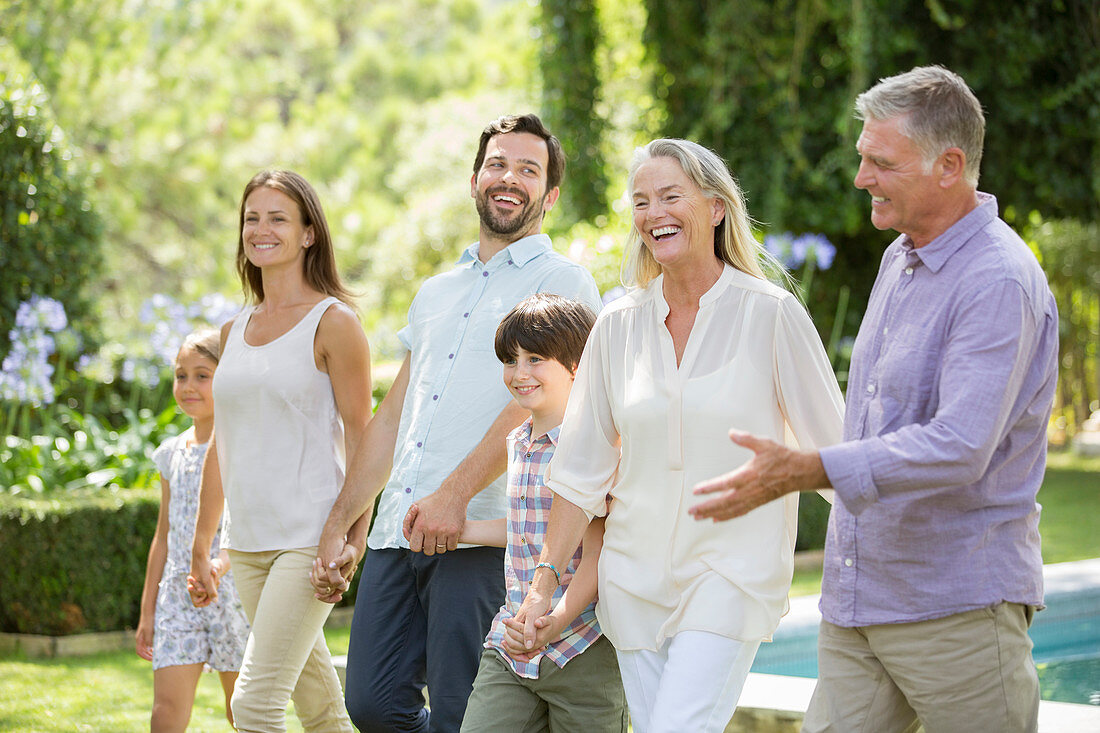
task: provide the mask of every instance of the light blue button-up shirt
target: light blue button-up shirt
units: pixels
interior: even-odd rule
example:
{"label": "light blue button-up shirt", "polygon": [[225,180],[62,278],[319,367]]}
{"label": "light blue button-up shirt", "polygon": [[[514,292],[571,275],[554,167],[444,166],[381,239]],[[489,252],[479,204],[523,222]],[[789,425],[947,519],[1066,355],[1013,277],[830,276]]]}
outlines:
{"label": "light blue button-up shirt", "polygon": [[[598,312],[601,304],[595,282],[586,269],[552,250],[549,236],[541,233],[515,241],[484,264],[478,258],[478,242],[465,249],[454,269],[426,280],[409,309],[408,324],[397,336],[410,352],[410,379],[404,401],[391,475],[382,495],[368,545],[372,549],[409,547],[402,533],[402,521],[411,504],[433,493],[480,441],[512,397],[502,381],[502,367],[494,351],[495,334],[501,319],[521,300],[534,292],[548,292],[583,301]],[[473,520],[502,518],[507,514],[506,481],[502,474],[470,501],[466,517]]]}

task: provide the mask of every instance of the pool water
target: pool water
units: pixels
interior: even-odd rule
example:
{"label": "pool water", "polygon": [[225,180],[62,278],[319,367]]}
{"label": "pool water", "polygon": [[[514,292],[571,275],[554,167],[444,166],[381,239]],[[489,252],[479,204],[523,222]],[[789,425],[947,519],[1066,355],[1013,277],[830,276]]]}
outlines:
{"label": "pool water", "polygon": [[[1042,699],[1083,704],[1100,705],[1100,588],[1095,571],[1100,568],[1100,560],[1049,567],[1044,571],[1046,586],[1045,609],[1036,614],[1029,632],[1034,643],[1033,655],[1038,671]],[[816,645],[819,616],[816,611],[816,597],[792,599],[792,613],[785,617],[771,643],[762,644],[752,667],[753,672],[813,678],[817,677]]]}

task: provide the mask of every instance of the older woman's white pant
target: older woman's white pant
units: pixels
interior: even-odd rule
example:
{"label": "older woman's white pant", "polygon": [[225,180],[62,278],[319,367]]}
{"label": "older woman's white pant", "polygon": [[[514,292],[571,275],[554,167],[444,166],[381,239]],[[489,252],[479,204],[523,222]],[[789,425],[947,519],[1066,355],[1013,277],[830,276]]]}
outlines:
{"label": "older woman's white pant", "polygon": [[743,642],[704,631],[682,631],[665,642],[658,651],[642,650],[616,651],[634,733],[680,733],[684,731],[722,733],[732,716],[761,640]]}

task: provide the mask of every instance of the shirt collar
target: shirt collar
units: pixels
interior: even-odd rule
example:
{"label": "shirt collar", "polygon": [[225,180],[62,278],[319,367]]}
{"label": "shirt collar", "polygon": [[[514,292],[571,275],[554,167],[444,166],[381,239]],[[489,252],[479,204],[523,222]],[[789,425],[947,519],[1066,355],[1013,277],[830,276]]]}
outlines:
{"label": "shirt collar", "polygon": [[998,210],[996,198],[989,194],[977,192],[978,206],[960,219],[926,246],[918,248],[914,247],[911,239],[906,234],[902,239],[902,246],[906,253],[916,257],[933,273],[938,272],[950,258],[957,251],[979,231],[997,216]]}
{"label": "shirt collar", "polygon": [[[699,299],[700,308],[717,300],[730,285],[733,280],[740,271],[723,261],[723,269],[718,279]],[[669,307],[663,295],[663,273],[661,273],[647,286],[650,296],[655,300],[660,315],[667,316],[669,312]]]}
{"label": "shirt collar", "polygon": [[[553,249],[550,237],[545,232],[522,238],[513,242],[495,255],[485,264],[486,268],[494,263],[510,262],[518,267],[522,267],[536,257]],[[480,242],[475,242],[465,249],[457,260],[458,265],[467,264],[478,261],[479,248]]]}
{"label": "shirt collar", "polygon": [[[529,446],[544,436],[532,436],[533,419],[529,416],[523,423],[513,431],[510,437],[525,446]],[[561,428],[560,424],[547,432],[545,436],[553,446],[557,446]]]}

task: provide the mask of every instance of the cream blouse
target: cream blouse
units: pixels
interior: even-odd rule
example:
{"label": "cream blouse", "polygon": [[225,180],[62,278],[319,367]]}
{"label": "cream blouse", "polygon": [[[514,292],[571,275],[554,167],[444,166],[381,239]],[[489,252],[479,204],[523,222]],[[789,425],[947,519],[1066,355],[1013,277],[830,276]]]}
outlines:
{"label": "cream blouse", "polygon": [[[607,306],[598,319],[581,360],[546,483],[555,492],[593,516],[608,513],[599,568],[599,601],[596,612],[603,631],[618,649],[657,649],[664,640],[683,630],[702,630],[741,640],[769,639],[787,607],[797,523],[798,494],[790,494],[729,522],[695,521],[687,510],[707,498],[691,494],[694,484],[737,468],[751,458],[751,452],[732,443],[727,434],[731,428],[809,448],[840,442],[842,433],[843,399],[818,335],[807,313],[790,292],[728,266],[702,299],[679,368],[665,320],[670,311],[662,293],[663,276]],[[607,493],[613,500],[605,511]]]}

